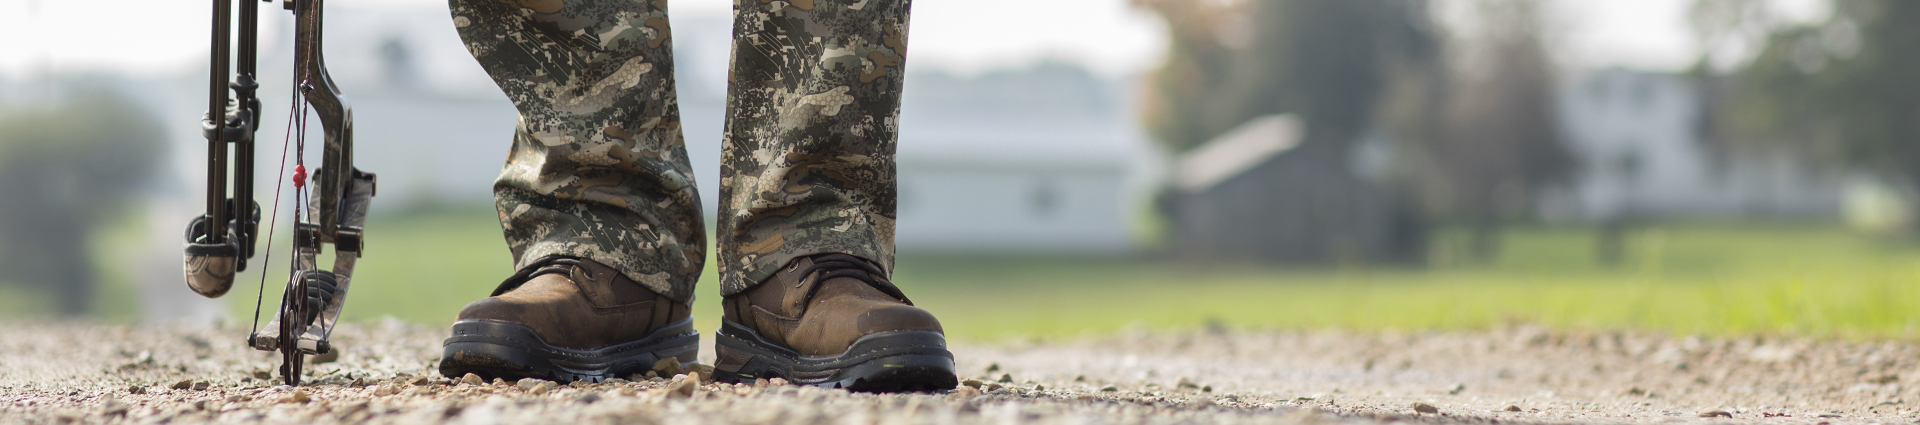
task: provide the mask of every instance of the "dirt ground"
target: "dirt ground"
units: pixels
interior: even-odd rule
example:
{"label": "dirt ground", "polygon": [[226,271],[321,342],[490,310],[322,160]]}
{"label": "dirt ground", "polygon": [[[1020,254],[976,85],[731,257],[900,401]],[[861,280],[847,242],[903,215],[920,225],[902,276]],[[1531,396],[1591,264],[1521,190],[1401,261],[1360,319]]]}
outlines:
{"label": "dirt ground", "polygon": [[274,367],[272,355],[242,347],[242,328],[128,327],[75,323],[9,324],[0,335],[0,422],[51,423],[671,423],[675,424],[1084,423],[1718,423],[1818,424],[1914,422],[1920,415],[1919,363],[1920,345],[1761,338],[1732,339],[1621,333],[1560,333],[1526,327],[1459,333],[1243,332],[1136,333],[1086,340],[956,345],[962,376],[980,387],[940,393],[874,395],[786,385],[697,385],[667,378],[563,387],[535,381],[476,384],[439,376],[433,369],[445,329],[391,322],[342,327],[335,339],[345,348],[339,361],[315,366],[307,384],[295,389],[257,378]]}

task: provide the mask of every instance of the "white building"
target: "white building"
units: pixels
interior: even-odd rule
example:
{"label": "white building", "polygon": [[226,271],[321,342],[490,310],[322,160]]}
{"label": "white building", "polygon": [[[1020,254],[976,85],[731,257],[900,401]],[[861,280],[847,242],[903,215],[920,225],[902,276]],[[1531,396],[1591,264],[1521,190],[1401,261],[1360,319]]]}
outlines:
{"label": "white building", "polygon": [[1612,68],[1576,74],[1564,82],[1559,96],[1560,116],[1570,149],[1580,164],[1569,189],[1547,196],[1542,207],[1550,218],[1593,221],[1633,216],[1685,217],[1833,217],[1840,213],[1843,175],[1815,170],[1794,158],[1782,155],[1722,154],[1707,151],[1700,141],[1704,107],[1694,81],[1683,75]]}
{"label": "white building", "polygon": [[985,251],[1123,253],[1132,248],[1124,214],[1137,198],[1142,166],[1149,161],[1147,141],[1131,118],[1129,105],[1120,100],[1118,84],[1098,80],[1077,67],[1044,63],[1033,68],[964,78],[928,72],[909,76],[904,102],[898,166],[900,190],[897,241],[900,251]]}

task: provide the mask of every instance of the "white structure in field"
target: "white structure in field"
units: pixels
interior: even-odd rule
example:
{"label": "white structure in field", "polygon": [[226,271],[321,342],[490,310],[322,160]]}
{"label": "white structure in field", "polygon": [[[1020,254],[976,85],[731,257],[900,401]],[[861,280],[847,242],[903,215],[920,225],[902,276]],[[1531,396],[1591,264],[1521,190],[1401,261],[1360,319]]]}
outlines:
{"label": "white structure in field", "polygon": [[1078,67],[1046,63],[1029,69],[997,72],[966,78],[934,73],[916,74],[907,79],[898,156],[900,193],[896,240],[901,251],[987,251],[1121,253],[1132,249],[1124,214],[1141,180],[1138,173],[1149,160],[1147,142],[1119,95],[1121,85],[1097,79]]}
{"label": "white structure in field", "polygon": [[1567,220],[1605,220],[1636,216],[1682,217],[1693,216],[1805,217],[1835,217],[1840,211],[1844,175],[1818,172],[1791,157],[1764,155],[1715,156],[1700,143],[1704,107],[1696,83],[1684,75],[1615,69],[1605,69],[1575,75],[1564,83],[1559,98],[1562,123],[1570,148],[1581,164],[1569,189],[1547,197],[1543,208],[1551,218]]}

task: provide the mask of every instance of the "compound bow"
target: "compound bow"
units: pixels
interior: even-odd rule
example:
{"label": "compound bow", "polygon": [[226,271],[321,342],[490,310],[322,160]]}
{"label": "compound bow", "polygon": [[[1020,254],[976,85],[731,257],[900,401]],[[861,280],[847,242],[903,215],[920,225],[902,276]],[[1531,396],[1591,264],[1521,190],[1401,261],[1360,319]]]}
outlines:
{"label": "compound bow", "polygon": [[[258,326],[260,300],[256,299],[255,328],[248,338],[248,345],[260,350],[281,352],[281,375],[287,385],[298,385],[305,356],[329,353],[333,348],[328,339],[341,313],[355,263],[363,248],[362,236],[367,207],[375,189],[375,176],[352,167],[352,114],[349,104],[329,77],[321,54],[323,0],[283,0],[283,6],[295,15],[294,88],[289,117],[289,142],[295,143],[293,259],[278,313],[265,327]],[[261,208],[253,198],[254,138],[262,111],[257,93],[258,5],[250,0],[240,0],[238,56],[229,50],[233,0],[214,0],[209,109],[202,123],[208,143],[207,212],[188,224],[184,276],[193,290],[213,298],[224,294],[255,252]],[[303,159],[308,105],[320,120],[324,141],[322,165],[311,178],[319,190],[307,190],[308,177]],[[334,244],[334,265],[330,271],[317,268],[322,244]],[[236,176],[233,180],[234,198],[226,196],[229,166]],[[228,60],[240,67],[229,82]],[[277,216],[279,188],[276,184],[275,207]],[[270,223],[268,260],[272,257]],[[283,144],[282,171],[285,166],[286,148]]]}

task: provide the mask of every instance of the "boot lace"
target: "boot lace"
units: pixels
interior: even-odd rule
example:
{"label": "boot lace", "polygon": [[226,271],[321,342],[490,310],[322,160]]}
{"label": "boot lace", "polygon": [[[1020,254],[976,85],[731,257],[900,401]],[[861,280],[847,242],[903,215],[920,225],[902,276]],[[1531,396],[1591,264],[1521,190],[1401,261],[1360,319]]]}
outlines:
{"label": "boot lace", "polygon": [[898,287],[890,282],[884,270],[862,258],[847,254],[826,254],[812,257],[812,264],[799,271],[795,289],[807,285],[805,299],[810,301],[825,281],[835,278],[846,277],[858,280],[909,305],[913,304]]}

